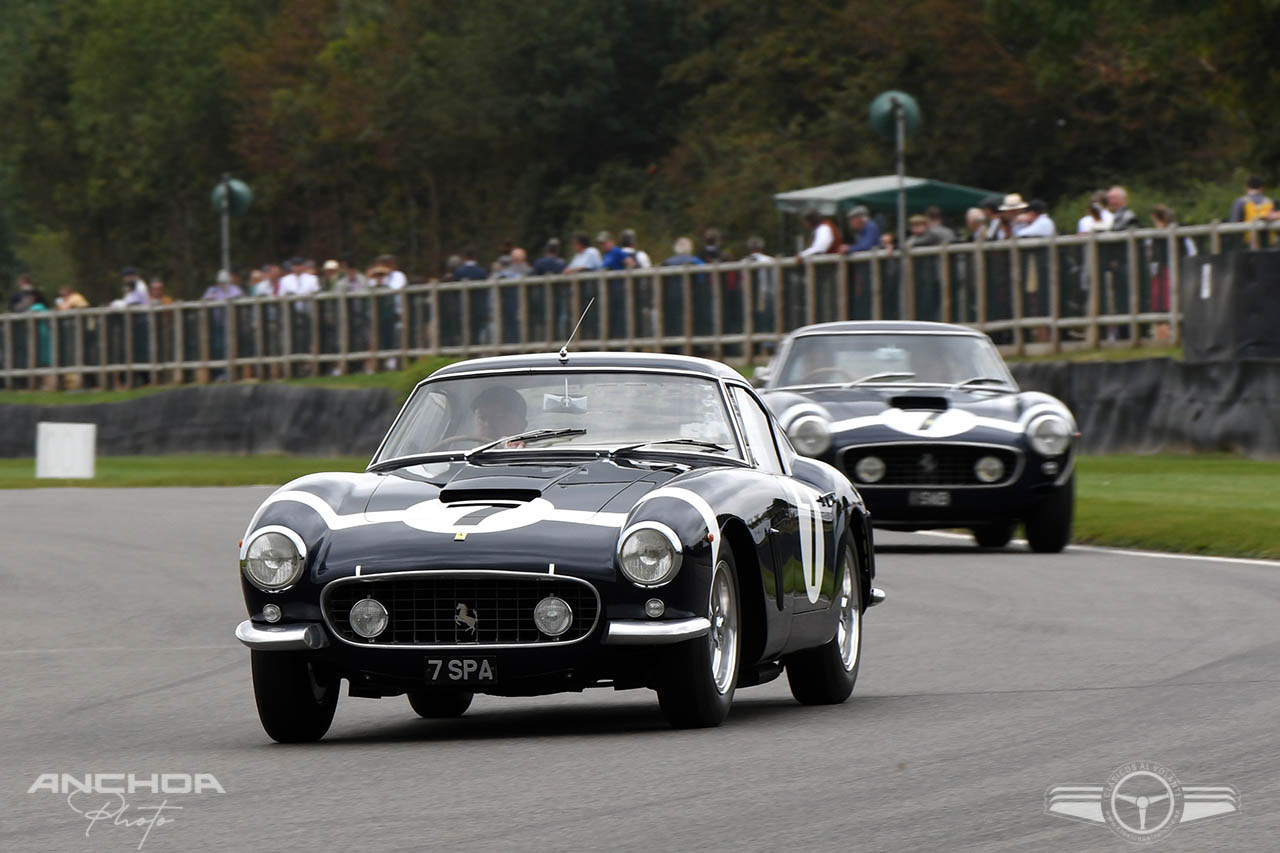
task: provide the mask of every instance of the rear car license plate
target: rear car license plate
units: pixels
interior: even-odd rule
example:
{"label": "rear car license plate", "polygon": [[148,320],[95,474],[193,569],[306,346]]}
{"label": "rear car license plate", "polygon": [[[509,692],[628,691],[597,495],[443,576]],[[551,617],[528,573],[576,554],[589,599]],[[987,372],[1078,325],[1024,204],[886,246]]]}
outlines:
{"label": "rear car license plate", "polygon": [[908,492],[908,505],[918,507],[949,507],[951,503],[951,493],[946,491],[931,491],[916,490]]}
{"label": "rear car license plate", "polygon": [[436,658],[427,660],[427,680],[433,683],[446,683],[469,684],[490,683],[496,681],[496,663],[493,657],[466,657],[464,658]]}

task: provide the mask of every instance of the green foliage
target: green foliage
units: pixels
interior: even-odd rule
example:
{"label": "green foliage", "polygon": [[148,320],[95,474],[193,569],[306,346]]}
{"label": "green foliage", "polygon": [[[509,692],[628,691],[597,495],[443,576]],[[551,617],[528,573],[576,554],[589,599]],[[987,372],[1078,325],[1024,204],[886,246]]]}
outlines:
{"label": "green foliage", "polygon": [[877,92],[897,87],[918,99],[924,120],[907,147],[910,172],[1050,199],[1057,215],[1074,217],[1083,191],[1117,182],[1133,186],[1142,203],[1171,202],[1188,222],[1222,215],[1244,172],[1280,170],[1280,140],[1272,130],[1280,105],[1280,66],[1269,59],[1280,36],[1280,0],[1225,0],[1221,3],[992,0],[980,5],[947,0],[733,3],[726,0],[550,0],[533,4],[481,0],[235,0],[0,0],[0,109],[7,118],[0,153],[0,274],[21,263],[7,247],[33,247],[33,234],[65,234],[80,288],[97,301],[116,296],[118,268],[129,263],[165,277],[178,295],[198,295],[218,263],[218,224],[206,200],[219,175],[228,171],[252,186],[255,204],[233,223],[233,258],[239,266],[296,255],[326,258],[348,250],[361,260],[391,250],[415,277],[436,275],[447,256],[471,242],[485,261],[506,238],[534,248],[575,228],[636,228],[652,257],[664,258],[674,237],[717,225],[737,252],[751,232],[772,238],[779,226],[768,197],[781,189],[892,171],[892,146],[871,132],[866,109]]}

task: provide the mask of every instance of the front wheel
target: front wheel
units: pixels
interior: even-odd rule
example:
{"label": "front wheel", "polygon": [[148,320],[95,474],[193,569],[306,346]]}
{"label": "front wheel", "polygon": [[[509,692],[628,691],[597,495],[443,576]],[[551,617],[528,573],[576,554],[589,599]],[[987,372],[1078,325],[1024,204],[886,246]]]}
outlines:
{"label": "front wheel", "polygon": [[726,547],[721,551],[712,575],[707,612],[711,627],[707,635],[681,644],[671,649],[663,684],[657,689],[660,707],[668,722],[675,728],[695,728],[719,726],[726,717],[731,705],[737,682],[741,635],[740,622],[740,604],[733,553]]}
{"label": "front wheel", "polygon": [[994,523],[974,527],[971,531],[978,546],[985,549],[997,549],[1005,547],[1012,539],[1016,526],[1015,524],[999,523]]}
{"label": "front wheel", "polygon": [[256,703],[261,724],[270,738],[281,743],[296,743],[317,741],[325,735],[331,724],[336,708],[340,687],[338,679],[317,674],[310,661],[293,653],[252,651],[251,656],[252,676]]}
{"label": "front wheel", "polygon": [[1028,543],[1033,551],[1039,553],[1057,553],[1062,551],[1071,539],[1074,507],[1074,473],[1065,483],[1059,487],[1023,520]]}
{"label": "front wheel", "polygon": [[852,694],[858,673],[862,647],[861,636],[862,620],[861,583],[857,576],[856,561],[852,547],[845,545],[841,585],[837,602],[838,612],[837,630],[835,636],[823,646],[803,651],[791,656],[786,665],[789,686],[796,700],[805,705],[836,704],[844,702]]}
{"label": "front wheel", "polygon": [[441,719],[461,716],[471,705],[474,694],[467,691],[441,689],[417,691],[408,693],[408,701],[412,708],[420,717],[428,719]]}

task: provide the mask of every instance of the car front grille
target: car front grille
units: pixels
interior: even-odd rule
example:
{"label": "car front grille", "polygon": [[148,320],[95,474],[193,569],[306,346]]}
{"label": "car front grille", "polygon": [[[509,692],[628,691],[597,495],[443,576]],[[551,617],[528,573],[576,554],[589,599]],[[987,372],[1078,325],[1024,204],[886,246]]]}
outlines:
{"label": "car front grille", "polygon": [[[360,645],[428,647],[563,644],[589,636],[597,621],[600,602],[591,584],[574,578],[502,572],[412,572],[334,581],[326,588],[323,600],[324,615],[331,629],[343,639]],[[557,638],[545,635],[536,627],[532,613],[537,602],[553,594],[569,604],[573,617],[569,630]],[[352,628],[348,616],[353,605],[363,598],[374,598],[388,610],[388,625],[384,632],[372,640],[360,637]]]}
{"label": "car front grille", "polygon": [[[849,448],[842,454],[842,467],[849,478],[858,488],[891,487],[987,487],[1007,484],[1018,475],[1022,458],[1019,452],[1009,448],[978,445],[913,443],[894,445],[873,445]],[[866,483],[856,477],[856,467],[859,461],[868,456],[878,456],[885,464],[885,476],[875,483]],[[979,480],[974,471],[975,463],[984,456],[994,456],[1004,464],[1004,473],[995,483],[986,483]]]}

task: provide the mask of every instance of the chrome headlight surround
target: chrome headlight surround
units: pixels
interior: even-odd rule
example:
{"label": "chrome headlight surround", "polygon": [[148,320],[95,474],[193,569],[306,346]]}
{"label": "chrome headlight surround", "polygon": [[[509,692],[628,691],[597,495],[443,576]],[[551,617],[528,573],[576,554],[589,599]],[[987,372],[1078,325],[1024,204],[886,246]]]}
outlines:
{"label": "chrome headlight surround", "polygon": [[[668,584],[680,570],[683,554],[683,546],[677,534],[667,525],[654,521],[641,521],[624,530],[618,539],[617,558],[621,573],[634,585],[644,588],[653,588]],[[651,569],[646,571],[644,550],[653,551],[664,552],[656,560],[660,563],[666,560],[667,566],[656,573]]]}
{"label": "chrome headlight surround", "polygon": [[1072,432],[1070,424],[1061,416],[1053,414],[1044,414],[1031,421],[1027,430],[1027,435],[1032,448],[1038,453],[1044,456],[1060,456],[1068,450],[1071,444]]}
{"label": "chrome headlight surround", "polygon": [[831,428],[828,420],[816,414],[803,414],[793,420],[787,427],[787,435],[796,450],[806,456],[815,457],[826,451],[831,446]]}
{"label": "chrome headlight surround", "polygon": [[294,585],[301,575],[305,565],[307,550],[302,538],[294,531],[286,527],[271,525],[256,530],[243,548],[240,563],[242,574],[253,586],[262,591],[272,593],[284,591]]}

